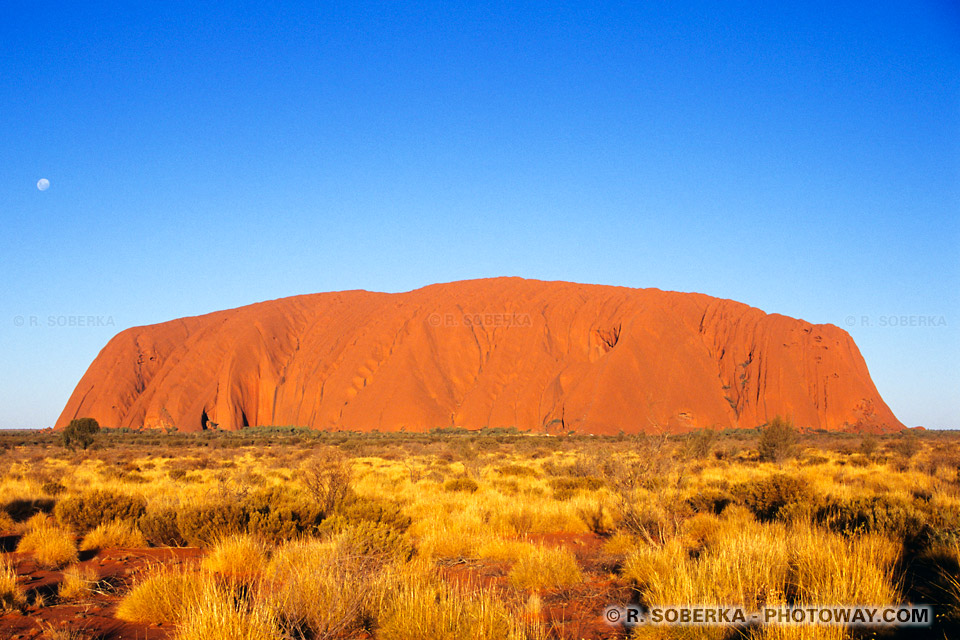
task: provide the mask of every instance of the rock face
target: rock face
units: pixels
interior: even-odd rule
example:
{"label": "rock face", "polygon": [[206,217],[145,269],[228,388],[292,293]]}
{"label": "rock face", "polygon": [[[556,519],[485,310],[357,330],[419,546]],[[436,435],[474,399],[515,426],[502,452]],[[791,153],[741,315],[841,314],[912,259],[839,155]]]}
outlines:
{"label": "rock face", "polygon": [[800,427],[878,431],[904,428],[880,397],[852,337],[834,325],[817,325],[700,294],[502,278],[440,284],[401,294],[350,291],[298,296],[122,331],[109,342],[82,377],[56,424],[60,428],[76,417],[94,417],[105,427],[201,429],[216,425],[225,430],[260,425],[295,425],[326,429],[422,431],[437,427],[511,427],[551,432],[566,430],[599,434],[700,428],[755,427],[777,415],[788,416]]}

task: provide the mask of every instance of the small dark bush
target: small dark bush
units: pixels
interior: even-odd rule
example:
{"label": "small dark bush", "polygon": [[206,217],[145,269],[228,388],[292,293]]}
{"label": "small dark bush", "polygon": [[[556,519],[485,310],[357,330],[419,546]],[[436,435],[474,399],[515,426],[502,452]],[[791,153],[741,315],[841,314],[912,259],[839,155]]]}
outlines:
{"label": "small dark bush", "polygon": [[176,480],[184,478],[187,473],[185,469],[181,468],[173,468],[168,471],[168,476],[172,479]]}
{"label": "small dark bush", "polygon": [[502,466],[497,469],[497,473],[504,476],[531,477],[537,478],[539,474],[536,469],[524,465],[516,464],[508,464]]}
{"label": "small dark bush", "polygon": [[328,514],[333,512],[338,505],[344,500],[350,491],[350,485],[352,474],[352,468],[349,458],[336,448],[329,447],[320,450],[314,456],[303,463],[299,471],[299,478],[302,484],[324,512]]}
{"label": "small dark bush", "polygon": [[66,487],[59,482],[53,481],[45,481],[41,486],[41,491],[46,494],[56,496],[66,491]]}
{"label": "small dark bush", "polygon": [[464,476],[448,480],[444,485],[444,490],[450,492],[467,492],[474,493],[480,488],[477,482],[471,478]]}
{"label": "small dark bush", "polygon": [[777,416],[762,429],[758,445],[759,456],[762,461],[780,462],[794,454],[798,437],[797,431],[790,421]]}
{"label": "small dark bush", "polygon": [[701,429],[692,433],[687,436],[684,444],[683,451],[686,456],[696,459],[701,460],[708,458],[717,440],[718,435],[716,430],[712,429]]}
{"label": "small dark bush", "polygon": [[74,449],[78,446],[85,450],[94,443],[96,434],[100,431],[100,427],[97,421],[92,418],[81,418],[72,420],[61,432],[61,443],[65,448]]}
{"label": "small dark bush", "polygon": [[875,495],[841,499],[828,500],[816,510],[815,519],[834,531],[847,535],[855,535],[868,532],[880,532],[892,535],[906,541],[914,541],[919,539],[927,528],[927,523],[922,513],[901,502],[885,496]]}
{"label": "small dark bush", "polygon": [[806,466],[816,466],[826,464],[830,462],[830,459],[824,456],[817,454],[810,454],[803,458],[800,462],[801,465]]}
{"label": "small dark bush", "polygon": [[604,481],[599,478],[588,476],[582,477],[564,477],[552,478],[548,481],[550,486],[555,492],[560,491],[576,492],[581,491],[596,491],[604,486]]}
{"label": "small dark bush", "polygon": [[722,489],[712,487],[708,487],[689,497],[686,501],[693,511],[697,513],[711,513],[719,515],[723,512],[725,508],[734,502],[734,496],[730,493]]}
{"label": "small dark bush", "polygon": [[180,531],[178,524],[178,513],[176,509],[170,507],[148,511],[140,518],[138,525],[148,542],[154,546],[183,546],[187,543]]}
{"label": "small dark bush", "polygon": [[921,444],[919,438],[912,432],[901,432],[899,437],[892,446],[893,450],[905,460],[910,460],[921,450]]}
{"label": "small dark bush", "polygon": [[107,491],[98,490],[61,500],[54,509],[54,514],[59,522],[72,528],[79,533],[85,533],[100,525],[116,520],[135,522],[145,513],[145,499]]}

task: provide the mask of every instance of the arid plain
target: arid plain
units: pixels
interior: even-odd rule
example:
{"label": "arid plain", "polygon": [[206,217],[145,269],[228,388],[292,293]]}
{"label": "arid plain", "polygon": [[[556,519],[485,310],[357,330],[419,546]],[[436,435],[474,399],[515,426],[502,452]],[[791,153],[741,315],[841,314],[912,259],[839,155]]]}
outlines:
{"label": "arid plain", "polygon": [[[695,431],[684,435],[550,436],[500,430],[365,434],[284,428],[259,428],[191,434],[157,431],[102,430],[85,450],[53,431],[4,433],[0,477],[0,522],[4,552],[0,592],[4,638],[101,639],[474,638],[789,638],[956,637],[960,624],[960,439],[954,432],[908,432],[880,435],[796,431],[787,421],[776,420],[762,430]],[[764,625],[688,626],[610,625],[603,616],[608,606],[632,604],[648,607],[682,603],[763,606],[921,603],[934,605],[933,627],[918,628]]]}

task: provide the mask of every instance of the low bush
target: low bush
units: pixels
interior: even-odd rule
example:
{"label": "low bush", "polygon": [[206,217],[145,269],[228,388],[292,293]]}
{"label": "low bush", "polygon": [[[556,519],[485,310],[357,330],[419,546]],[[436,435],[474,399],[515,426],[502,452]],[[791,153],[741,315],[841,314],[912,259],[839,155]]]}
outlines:
{"label": "low bush", "polygon": [[759,457],[761,461],[781,462],[785,459],[794,455],[796,451],[796,446],[798,439],[798,434],[796,429],[790,421],[777,416],[762,429],[758,444]]}
{"label": "low bush", "polygon": [[184,540],[191,546],[207,546],[224,537],[246,532],[248,520],[248,512],[240,505],[223,500],[184,508],[179,513],[177,519],[177,527]]}
{"label": "low bush", "polygon": [[828,499],[816,509],[815,520],[836,532],[849,536],[872,532],[884,533],[905,541],[918,541],[930,529],[922,513],[905,503],[886,496],[875,495],[838,499]]}
{"label": "low bush", "polygon": [[604,482],[600,479],[592,476],[563,476],[549,479],[549,485],[553,491],[553,497],[557,500],[567,500],[583,491],[594,491],[599,489],[604,486]]}
{"label": "low bush", "polygon": [[444,483],[444,490],[450,492],[462,492],[475,493],[479,488],[478,482],[466,476],[460,476],[462,477],[452,478]]}
{"label": "low bush", "polygon": [[66,491],[66,487],[62,483],[54,481],[46,481],[41,484],[41,491],[48,495],[57,496]]}
{"label": "low bush", "polygon": [[302,496],[298,493],[281,487],[275,487],[270,489],[264,489],[254,492],[242,502],[241,506],[247,515],[247,531],[269,542],[278,543],[314,532],[325,515],[319,504]]}
{"label": "low bush", "polygon": [[507,464],[497,468],[497,473],[504,476],[529,477],[535,478],[539,477],[539,473],[534,468],[519,464]]}
{"label": "low bush", "polygon": [[722,513],[727,507],[735,501],[734,496],[726,490],[715,487],[705,487],[686,499],[686,502],[695,513],[710,513],[718,515]]}
{"label": "low bush", "polygon": [[135,522],[145,513],[146,501],[142,498],[101,490],[97,490],[70,497],[60,500],[54,509],[54,514],[59,522],[81,533],[85,533],[94,529],[98,526],[117,520]]}
{"label": "low bush", "polygon": [[403,513],[401,505],[389,499],[352,496],[336,510],[335,515],[343,518],[350,523],[357,523],[366,522],[383,525],[394,529],[402,533],[408,529],[412,522],[411,518]]}
{"label": "low bush", "polygon": [[149,510],[138,520],[138,526],[149,544],[156,546],[185,546],[187,542],[180,530],[178,522],[178,510],[172,507],[163,507]]}
{"label": "low bush", "polygon": [[732,492],[759,520],[766,522],[778,519],[784,519],[792,508],[812,499],[811,492],[807,485],[800,479],[787,474],[780,473],[768,477],[744,482],[733,487]]}
{"label": "low bush", "polygon": [[380,563],[395,561],[406,561],[412,558],[415,550],[409,539],[401,532],[387,524],[364,521],[351,523],[339,517],[335,517],[325,521],[322,530],[332,535],[332,540],[344,555],[368,557]]}

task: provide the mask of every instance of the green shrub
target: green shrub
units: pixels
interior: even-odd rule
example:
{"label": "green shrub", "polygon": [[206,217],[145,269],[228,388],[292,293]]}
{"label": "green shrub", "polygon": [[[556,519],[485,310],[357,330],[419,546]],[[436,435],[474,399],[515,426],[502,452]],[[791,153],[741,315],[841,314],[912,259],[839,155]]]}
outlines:
{"label": "green shrub", "polygon": [[789,508],[811,500],[812,496],[806,484],[798,478],[780,473],[761,479],[749,481],[736,485],[733,489],[733,493],[760,521],[769,521],[785,517]]}
{"label": "green shrub", "polygon": [[411,518],[403,513],[401,505],[393,500],[369,498],[353,495],[342,504],[335,513],[351,523],[369,522],[390,527],[402,533],[406,531],[412,523]]}
{"label": "green shrub", "polygon": [[100,427],[97,421],[92,418],[81,418],[72,420],[64,429],[61,433],[61,443],[65,448],[74,449],[78,446],[85,450],[94,443],[96,434],[100,431]]}
{"label": "green shrub", "polygon": [[60,500],[54,509],[54,514],[58,521],[82,534],[92,530],[98,526],[116,520],[135,522],[144,514],[146,503],[142,497],[134,497],[108,491],[98,490]]}
{"label": "green shrub", "polygon": [[188,544],[195,546],[206,546],[225,536],[242,533],[247,530],[248,514],[244,508],[237,504],[232,504],[224,501],[204,504],[185,508],[178,514],[177,525],[181,535]]}
{"label": "green shrub", "polygon": [[305,533],[314,532],[324,515],[319,504],[287,489],[275,487],[255,492],[242,502],[242,506],[247,515],[247,531],[269,542],[276,543],[295,538]]}
{"label": "green shrub", "polygon": [[333,535],[337,546],[339,555],[349,557],[365,557],[384,562],[396,560],[406,561],[413,557],[414,548],[411,542],[398,530],[386,524],[366,521],[352,523],[341,516],[335,516],[324,521],[320,528],[322,533]]}
{"label": "green shrub", "polygon": [[868,532],[879,532],[889,534],[904,540],[916,540],[924,534],[928,526],[922,513],[904,503],[883,495],[874,495],[840,499],[830,499],[817,508],[814,519],[832,530],[847,535],[855,535]]}
{"label": "green shrub", "polygon": [[798,438],[797,430],[790,421],[777,416],[764,427],[761,433],[758,445],[759,456],[762,461],[780,462],[794,454]]}

